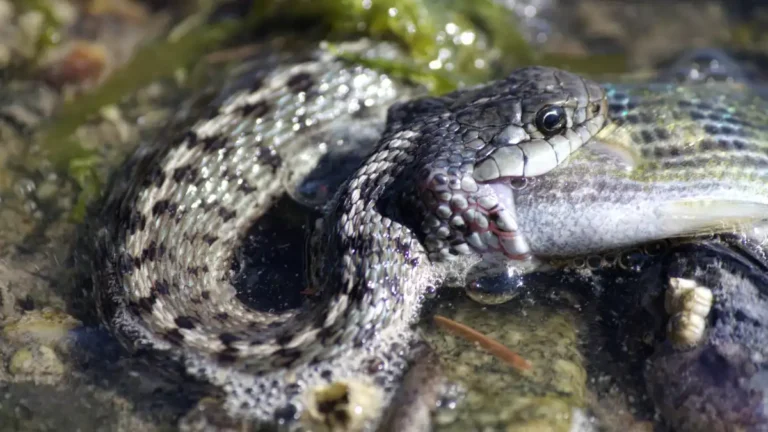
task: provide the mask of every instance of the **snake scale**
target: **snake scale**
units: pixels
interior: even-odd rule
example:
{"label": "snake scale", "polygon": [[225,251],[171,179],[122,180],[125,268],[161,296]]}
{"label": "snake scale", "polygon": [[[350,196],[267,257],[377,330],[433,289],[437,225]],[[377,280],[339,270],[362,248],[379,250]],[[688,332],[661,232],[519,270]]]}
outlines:
{"label": "snake scale", "polygon": [[[405,366],[395,360],[409,339],[425,290],[483,258],[515,263],[542,257],[607,249],[665,237],[716,229],[724,218],[740,223],[760,217],[768,200],[764,177],[766,126],[757,113],[765,107],[741,92],[705,86],[682,88],[674,84],[600,87],[596,83],[557,69],[533,67],[513,71],[506,79],[441,96],[401,100],[409,93],[383,74],[320,54],[312,61],[280,67],[220,100],[211,117],[199,120],[180,137],[140,148],[113,182],[91,227],[95,244],[92,262],[93,292],[101,318],[128,348],[146,350],[182,363],[187,373],[226,389],[229,411],[267,421],[301,408],[306,390],[338,380],[374,377],[384,388],[392,387]],[[274,313],[252,310],[238,301],[231,279],[231,260],[245,233],[284,191],[285,171],[300,160],[303,148],[340,134],[339,129],[369,117],[380,123],[387,120],[375,149],[332,198],[314,227],[310,245],[313,257],[309,288],[316,293],[301,309]],[[603,142],[570,154],[597,136]],[[520,177],[528,180],[522,189],[512,185]],[[371,360],[390,359],[372,370]],[[609,110],[613,123],[603,129]]]}

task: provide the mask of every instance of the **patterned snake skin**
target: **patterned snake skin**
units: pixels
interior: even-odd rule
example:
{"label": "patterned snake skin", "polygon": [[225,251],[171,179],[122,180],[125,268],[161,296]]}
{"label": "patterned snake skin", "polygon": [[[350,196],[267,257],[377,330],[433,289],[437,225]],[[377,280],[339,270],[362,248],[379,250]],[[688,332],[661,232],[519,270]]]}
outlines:
{"label": "patterned snake skin", "polygon": [[386,127],[374,151],[333,198],[315,228],[311,244],[313,255],[310,289],[318,294],[298,310],[272,313],[249,309],[236,298],[230,275],[233,254],[249,228],[282,193],[286,167],[300,157],[302,146],[315,145],[319,136],[336,136],[331,122],[366,115],[379,119],[398,94],[398,86],[385,76],[361,67],[348,67],[323,54],[314,61],[280,68],[228,97],[211,118],[197,122],[181,139],[140,149],[113,184],[93,228],[98,243],[93,264],[93,285],[101,317],[128,347],[150,351],[182,362],[189,373],[226,389],[230,409],[258,419],[271,420],[286,404],[301,405],[302,391],[333,380],[400,373],[394,363],[373,374],[366,361],[408,340],[424,291],[447,273],[446,267],[461,256],[492,256],[521,261],[529,256],[529,246],[518,233],[513,208],[500,204],[499,191],[510,188],[508,179],[543,174],[564,161],[603,127],[607,110],[605,93],[598,85],[567,72],[539,67],[520,69],[498,82],[433,98],[422,98],[396,104],[388,111]]}

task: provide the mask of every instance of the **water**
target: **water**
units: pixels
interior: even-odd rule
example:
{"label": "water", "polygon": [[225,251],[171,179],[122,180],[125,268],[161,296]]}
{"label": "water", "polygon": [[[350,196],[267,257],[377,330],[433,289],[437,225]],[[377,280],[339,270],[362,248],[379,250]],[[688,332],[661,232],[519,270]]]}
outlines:
{"label": "water", "polygon": [[[172,427],[212,389],[181,383],[159,365],[127,357],[113,338],[99,327],[77,286],[71,285],[72,249],[79,211],[95,194],[93,178],[105,179],[135,145],[159,134],[168,119],[180,109],[195,110],[195,104],[181,104],[195,80],[217,82],[219,64],[191,69],[131,88],[119,104],[103,108],[60,143],[65,150],[77,147],[86,151],[76,157],[62,157],[35,136],[62,101],[99,86],[91,70],[103,67],[105,76],[129,58],[143,38],[169,29],[184,14],[172,9],[153,10],[128,1],[90,15],[65,1],[53,2],[53,15],[62,25],[56,33],[61,42],[50,49],[53,64],[68,65],[79,60],[79,73],[65,83],[51,78],[51,65],[32,66],[36,46],[48,32],[47,17],[16,3],[0,0],[0,162],[5,165],[0,175],[0,383],[0,430],[162,430]],[[608,300],[594,301],[595,285],[571,274],[565,279],[540,281],[540,290],[503,306],[483,306],[467,301],[460,293],[440,294],[429,302],[423,326],[424,336],[441,358],[451,385],[433,419],[438,430],[567,430],[577,423],[587,428],[594,423],[612,430],[629,424],[638,430],[652,430],[659,418],[647,396],[639,359],[652,353],[647,343],[653,332],[633,331],[627,322],[652,328],[653,320],[640,312],[606,306]],[[597,1],[551,2],[503,2],[522,19],[522,32],[537,51],[573,58],[619,54],[627,70],[643,75],[690,46],[731,46],[762,75],[768,38],[762,33],[768,14],[750,1],[727,7],[721,2],[674,3]],[[279,232],[269,229],[269,218],[254,233],[253,245],[275,254],[251,255],[242,268],[262,268],[242,273],[249,282],[293,285],[302,279],[296,249],[304,245],[301,230],[312,213],[282,202],[291,216]],[[453,318],[502,342],[534,364],[533,376],[525,376],[482,350],[435,327],[428,316],[433,312]],[[270,305],[258,300],[271,292],[242,291],[242,300],[271,310],[292,306],[302,293],[290,292]],[[73,51],[69,40],[88,39],[92,44]],[[102,38],[106,28],[119,23],[117,36]],[[227,52],[230,64],[237,63],[237,50]],[[494,58],[472,62],[480,69]],[[279,270],[265,274],[263,266]],[[249,39],[236,45],[248,47]]]}

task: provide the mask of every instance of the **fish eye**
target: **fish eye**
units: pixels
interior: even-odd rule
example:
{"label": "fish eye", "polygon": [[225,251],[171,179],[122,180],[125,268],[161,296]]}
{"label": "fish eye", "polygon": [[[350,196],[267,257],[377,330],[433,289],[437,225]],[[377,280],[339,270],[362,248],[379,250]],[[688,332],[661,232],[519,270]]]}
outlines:
{"label": "fish eye", "polygon": [[566,126],[567,121],[565,110],[560,106],[552,105],[548,105],[539,110],[535,119],[535,126],[541,133],[547,137],[555,135],[561,132]]}

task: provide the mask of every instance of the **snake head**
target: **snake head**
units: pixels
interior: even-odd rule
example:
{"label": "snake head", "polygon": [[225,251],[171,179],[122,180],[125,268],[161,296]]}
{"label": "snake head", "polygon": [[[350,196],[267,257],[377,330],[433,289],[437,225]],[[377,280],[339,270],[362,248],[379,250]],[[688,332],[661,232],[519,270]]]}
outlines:
{"label": "snake head", "polygon": [[510,259],[521,260],[530,257],[530,250],[524,237],[519,234],[514,205],[513,182],[544,174],[566,161],[569,156],[596,135],[606,122],[608,112],[606,95],[598,84],[562,70],[544,67],[529,67],[515,71],[505,79],[484,86],[452,93],[442,98],[448,108],[435,119],[432,126],[425,127],[427,143],[439,140],[441,144],[428,147],[437,154],[426,158],[421,171],[419,189],[427,211],[422,226],[431,259],[445,259],[469,253],[494,254],[500,253]]}

